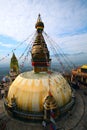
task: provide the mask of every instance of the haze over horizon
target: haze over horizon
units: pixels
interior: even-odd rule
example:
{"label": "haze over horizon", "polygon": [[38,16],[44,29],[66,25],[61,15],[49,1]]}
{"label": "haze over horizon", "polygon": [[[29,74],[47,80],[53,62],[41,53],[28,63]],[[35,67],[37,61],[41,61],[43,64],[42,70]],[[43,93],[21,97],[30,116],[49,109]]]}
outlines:
{"label": "haze over horizon", "polygon": [[[39,12],[41,15],[42,20],[44,23],[45,27],[44,31],[60,46],[64,53],[70,54],[79,53],[86,53],[87,51],[87,1],[85,0],[54,0],[47,0],[49,1],[44,0],[38,1],[40,0],[24,0],[14,0],[16,1],[10,0],[2,0],[4,1],[0,1],[0,59],[5,55],[9,54],[16,46],[30,35],[35,33],[35,25]],[[16,50],[15,51],[16,55],[20,56],[24,49],[25,44],[24,46],[22,46]],[[26,43],[25,43],[26,45],[28,44]]]}

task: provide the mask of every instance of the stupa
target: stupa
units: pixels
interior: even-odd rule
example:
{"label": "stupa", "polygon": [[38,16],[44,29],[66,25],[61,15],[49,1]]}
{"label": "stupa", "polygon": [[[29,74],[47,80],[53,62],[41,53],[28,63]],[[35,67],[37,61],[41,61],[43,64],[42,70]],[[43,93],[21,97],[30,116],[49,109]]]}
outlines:
{"label": "stupa", "polygon": [[57,118],[61,115],[65,113],[71,109],[74,103],[73,97],[72,96],[72,92],[71,88],[67,82],[64,78],[60,73],[49,70],[50,62],[51,62],[50,55],[47,45],[43,36],[44,23],[42,22],[41,17],[39,14],[35,27],[37,31],[37,35],[36,38],[32,47],[31,53],[33,70],[28,72],[24,72],[18,75],[11,85],[9,89],[8,94],[5,101],[5,107],[8,113],[13,116],[21,119],[34,120],[49,120],[50,118],[50,111],[54,112],[55,117],[53,118]]}

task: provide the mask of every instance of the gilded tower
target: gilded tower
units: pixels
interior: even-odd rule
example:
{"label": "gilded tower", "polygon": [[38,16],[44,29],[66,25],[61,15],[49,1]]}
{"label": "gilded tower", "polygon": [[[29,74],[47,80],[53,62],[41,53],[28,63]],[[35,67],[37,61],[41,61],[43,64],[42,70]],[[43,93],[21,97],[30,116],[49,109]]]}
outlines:
{"label": "gilded tower", "polygon": [[37,35],[35,39],[34,44],[33,44],[31,53],[32,57],[32,65],[34,68],[34,72],[38,72],[47,71],[49,66],[50,58],[49,53],[46,42],[45,41],[42,32],[43,34],[44,24],[41,19],[40,14],[38,16],[37,22],[35,26],[35,27],[37,30]]}

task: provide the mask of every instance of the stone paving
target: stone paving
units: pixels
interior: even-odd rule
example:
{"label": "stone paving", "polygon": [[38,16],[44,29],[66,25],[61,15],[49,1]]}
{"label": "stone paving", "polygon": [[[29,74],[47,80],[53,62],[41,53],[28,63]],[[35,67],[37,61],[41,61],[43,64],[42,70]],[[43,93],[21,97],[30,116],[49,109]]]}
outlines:
{"label": "stone paving", "polygon": [[63,130],[68,130],[75,129],[76,125],[78,124],[82,117],[84,113],[84,106],[83,101],[80,95],[77,93],[76,96],[76,102],[74,107],[70,113],[68,114],[66,114],[68,115],[64,117],[59,121],[57,122],[57,126],[61,125],[60,126],[60,129],[62,127],[65,129]]}
{"label": "stone paving", "polygon": [[83,89],[85,90],[79,90],[79,94],[82,96],[85,108],[84,106],[84,114],[80,122],[76,128],[75,130],[87,130],[87,95],[84,95],[84,91],[87,92],[87,89]]}
{"label": "stone paving", "polygon": [[[76,93],[76,101],[75,105],[72,110],[72,111],[67,114],[67,115],[63,117],[59,120],[58,120],[56,124],[57,128],[57,130],[87,130],[87,96],[83,94],[83,91],[87,91],[87,89],[83,90],[78,90]],[[0,130],[50,130],[49,125],[45,128],[44,129],[41,123],[27,123],[17,120],[14,119],[8,116],[4,108],[3,101],[4,100],[0,100],[0,118],[0,122],[1,126],[3,123],[1,123],[1,121],[3,121],[5,123],[4,124],[3,127],[0,127]],[[4,119],[2,120],[1,119]],[[4,129],[1,129],[2,128]]]}

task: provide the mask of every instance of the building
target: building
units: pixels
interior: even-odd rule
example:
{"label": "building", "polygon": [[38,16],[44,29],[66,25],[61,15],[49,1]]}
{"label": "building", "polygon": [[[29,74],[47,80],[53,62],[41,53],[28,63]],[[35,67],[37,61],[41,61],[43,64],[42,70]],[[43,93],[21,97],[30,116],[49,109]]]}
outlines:
{"label": "building", "polygon": [[77,69],[72,70],[72,72],[71,81],[73,85],[78,87],[79,88],[83,88],[87,87],[87,65],[82,65],[82,66],[77,68]]}

